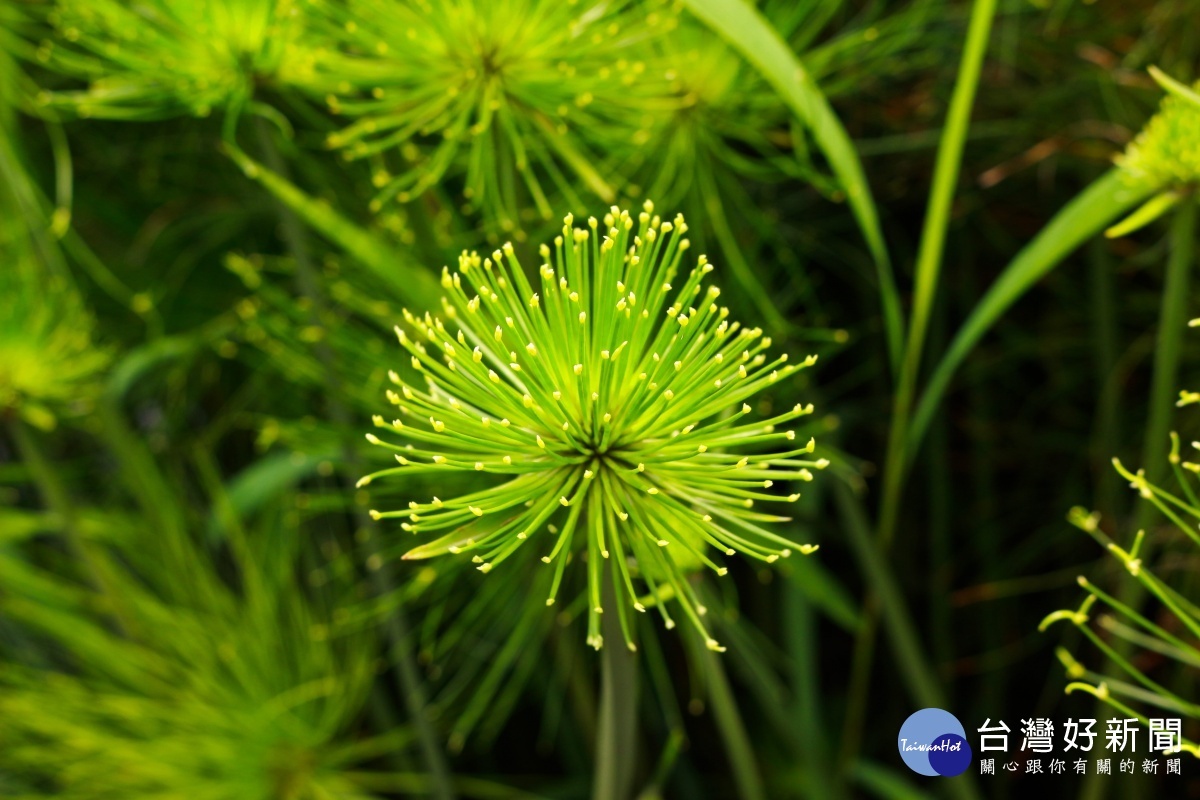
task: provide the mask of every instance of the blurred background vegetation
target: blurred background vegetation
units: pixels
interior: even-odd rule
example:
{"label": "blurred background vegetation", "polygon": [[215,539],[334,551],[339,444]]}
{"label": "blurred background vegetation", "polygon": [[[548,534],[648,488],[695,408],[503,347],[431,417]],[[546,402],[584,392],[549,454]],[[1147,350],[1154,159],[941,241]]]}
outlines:
{"label": "blurred background vegetation", "polygon": [[[1181,98],[1161,173],[1117,158],[1163,100],[1149,66],[1190,85],[1200,59],[1200,2],[772,0],[573,0],[3,0],[0,9],[0,786],[12,798],[736,797],[1014,797],[1037,781],[1006,777],[923,783],[901,766],[893,746],[900,723],[920,706],[941,705],[974,730],[987,718],[1097,716],[1091,695],[1063,692],[1073,662],[1100,678],[1110,666],[1079,629],[1037,627],[1050,610],[1079,606],[1078,577],[1140,605],[1116,560],[1069,524],[1066,511],[1126,547],[1145,528],[1144,558],[1185,596],[1195,588],[1196,557],[1155,504],[1138,502],[1110,460],[1166,478],[1171,429],[1187,444],[1200,437],[1194,412],[1172,404],[1200,367],[1200,345],[1183,324],[1196,313],[1193,251],[1200,128]],[[408,536],[366,510],[441,491],[427,476],[356,490],[356,479],[382,463],[364,440],[391,370],[408,367],[390,332],[404,308],[437,310],[439,269],[464,249],[490,250],[507,240],[532,255],[569,210],[579,218],[650,197],[664,214],[686,213],[695,251],[710,254],[734,318],[761,327],[793,355],[819,354],[819,366],[772,390],[775,404],[816,403],[809,429],[834,467],[809,486],[785,535],[822,544],[817,556],[762,568],[738,561],[722,581],[696,580],[728,653],[712,655],[690,631],[655,629],[618,676],[619,708],[599,708],[600,658],[584,646],[579,602],[548,612],[535,575],[478,572],[453,560],[399,563]],[[1111,623],[1096,634],[1177,696],[1196,698],[1195,664],[1136,649]],[[1056,791],[1084,796],[1198,796],[1187,766],[1174,784],[1056,779]],[[1101,235],[1149,198],[1162,215],[1123,237]],[[1191,631],[1170,614],[1153,619],[1192,646]]]}

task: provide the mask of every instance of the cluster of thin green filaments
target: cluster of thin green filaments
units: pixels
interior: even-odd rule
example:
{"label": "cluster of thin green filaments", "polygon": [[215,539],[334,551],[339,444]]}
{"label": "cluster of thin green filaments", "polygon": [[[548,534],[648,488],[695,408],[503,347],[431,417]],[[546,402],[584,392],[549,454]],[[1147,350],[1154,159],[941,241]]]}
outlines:
{"label": "cluster of thin green filaments", "polygon": [[1200,179],[1200,106],[1174,94],[1168,94],[1162,101],[1159,112],[1153,116],[1117,160],[1118,164],[1135,180],[1148,183],[1158,188],[1193,187]]}
{"label": "cluster of thin green filaments", "polygon": [[157,0],[135,4],[113,0],[58,0],[44,18],[58,36],[41,40],[31,54],[35,61],[65,75],[88,81],[86,88],[38,92],[37,105],[54,110],[70,109],[81,116],[125,120],[155,119],[180,113],[205,116],[236,101],[248,99],[257,81],[295,83],[312,71],[315,48],[301,43],[305,15],[293,0],[210,0],[206,3]]}
{"label": "cluster of thin green filaments", "polygon": [[754,510],[759,501],[796,501],[798,494],[779,495],[770,491],[779,480],[808,481],[827,461],[809,459],[814,441],[795,447],[796,432],[779,427],[812,412],[811,404],[750,422],[752,396],[813,363],[815,356],[793,364],[783,355],[768,359],[769,337],[727,319],[728,309],[717,306],[718,288],[702,284],[713,268],[702,255],[679,287],[672,285],[689,245],[682,216],[665,222],[648,202],[636,220],[618,208],[580,229],[567,216],[562,235],[541,248],[540,291],[534,292],[510,243],[487,258],[464,252],[455,272],[443,271],[443,318],[404,314],[416,337],[397,327],[398,338],[427,385],[421,389],[390,373],[399,390],[387,392],[400,414],[392,423],[376,416],[375,425],[408,441],[398,445],[368,434],[370,442],[394,450],[399,465],[364,477],[360,485],[395,474],[474,472],[506,477],[505,482],[451,499],[410,502],[406,510],[371,512],[375,518],[401,518],[404,531],[441,535],[404,555],[410,559],[469,552],[481,571],[489,572],[534,540],[555,572],[546,605],[556,602],[568,562],[583,555],[588,571],[589,644],[601,647],[602,582],[609,573],[626,644],[634,647],[629,611],[657,607],[668,629],[675,624],[664,602],[673,597],[713,649],[721,649],[704,626],[705,609],[686,573],[699,566],[726,574],[708,552],[745,556],[767,562],[817,548],[791,542],[763,526],[788,519]]}
{"label": "cluster of thin green filaments", "polygon": [[[1135,646],[1190,668],[1200,667],[1200,608],[1165,581],[1144,560],[1145,530],[1139,530],[1128,549],[1112,541],[1100,530],[1100,514],[1075,507],[1068,517],[1073,524],[1096,538],[1119,563],[1128,577],[1162,605],[1162,615],[1147,615],[1129,604],[1123,596],[1108,593],[1082,575],[1077,581],[1087,594],[1078,608],[1055,611],[1042,620],[1040,631],[1061,620],[1073,624],[1120,672],[1115,676],[1089,670],[1063,647],[1056,652],[1071,680],[1065,692],[1087,692],[1115,709],[1148,725],[1149,717],[1137,711],[1131,704],[1142,704],[1184,716],[1200,718],[1200,704],[1189,700],[1150,674],[1141,659],[1131,658],[1127,648]],[[1114,458],[1114,467],[1144,501],[1153,505],[1196,546],[1200,546],[1200,499],[1189,482],[1188,473],[1200,474],[1200,464],[1181,459],[1179,437],[1172,433],[1172,447],[1169,459],[1183,495],[1173,494],[1149,482],[1143,469],[1132,473]],[[1182,739],[1177,748],[1200,758],[1200,744]]]}
{"label": "cluster of thin green filaments", "polygon": [[331,44],[323,50],[310,90],[322,91],[330,112],[351,121],[325,141],[349,160],[369,159],[377,192],[370,205],[376,212],[393,199],[405,204],[435,186],[448,173],[462,173],[464,200],[515,236],[521,196],[545,220],[552,216],[551,186],[571,201],[581,185],[608,202],[615,192],[594,167],[591,146],[618,147],[650,138],[644,126],[658,117],[652,112],[668,102],[660,79],[646,63],[656,55],[655,40],[675,27],[676,14],[663,4],[618,2],[585,7],[539,0],[496,0],[486,3],[450,1],[385,3],[362,0],[346,4],[321,4],[319,28]]}

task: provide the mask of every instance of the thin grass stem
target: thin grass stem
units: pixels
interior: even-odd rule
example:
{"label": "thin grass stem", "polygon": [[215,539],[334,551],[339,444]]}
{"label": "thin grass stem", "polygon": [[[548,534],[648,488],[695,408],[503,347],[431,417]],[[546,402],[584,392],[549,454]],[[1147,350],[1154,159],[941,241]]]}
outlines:
{"label": "thin grass stem", "polygon": [[[950,106],[939,146],[929,201],[916,264],[915,295],[894,402],[885,461],[879,522],[873,547],[885,555],[894,538],[901,505],[905,467],[911,456],[907,451],[909,426],[921,364],[921,359],[941,269],[948,226],[973,104],[996,10],[996,0],[976,0],[973,5],[968,33]],[[864,617],[856,643],[850,690],[851,708],[846,720],[847,731],[852,732],[844,741],[852,745],[857,737],[853,732],[862,726],[867,700],[879,609],[878,601],[868,600],[864,605]]]}

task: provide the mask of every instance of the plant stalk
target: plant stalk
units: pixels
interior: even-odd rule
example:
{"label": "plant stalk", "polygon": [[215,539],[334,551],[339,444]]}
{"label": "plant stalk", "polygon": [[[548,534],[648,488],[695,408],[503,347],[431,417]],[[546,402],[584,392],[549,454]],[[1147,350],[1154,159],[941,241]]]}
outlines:
{"label": "plant stalk", "polygon": [[818,661],[819,642],[815,609],[794,581],[788,581],[784,597],[784,612],[787,650],[793,665],[793,685],[795,696],[789,716],[796,720],[798,746],[796,754],[805,770],[803,797],[836,800],[847,796],[836,780],[836,775],[828,767],[830,755],[823,712]]}
{"label": "plant stalk", "polygon": [[627,647],[615,610],[617,598],[610,581],[605,580],[602,586],[603,607],[611,610],[602,616],[601,678],[593,796],[594,800],[629,800],[632,796],[636,762],[637,710],[638,699],[637,668],[634,655]]}
{"label": "plant stalk", "polygon": [[[908,454],[906,448],[909,427],[924,346],[943,258],[946,236],[973,104],[996,10],[996,0],[975,0],[958,75],[938,150],[931,191],[917,259],[913,308],[894,403],[884,467],[883,490],[877,532],[873,546],[885,555],[894,537],[900,510]],[[864,615],[855,647],[846,730],[850,733],[843,741],[856,747],[854,730],[860,730],[865,712],[878,623],[879,605],[872,590],[864,604]],[[847,764],[852,753],[846,752]]]}
{"label": "plant stalk", "polygon": [[[1170,231],[1170,252],[1163,291],[1155,351],[1148,421],[1143,448],[1142,466],[1150,483],[1160,484],[1168,469],[1167,459],[1170,425],[1178,389],[1178,374],[1183,338],[1186,332],[1188,318],[1190,274],[1194,260],[1196,230],[1197,202],[1189,197],[1176,208]],[[1137,529],[1144,529],[1153,521],[1155,514],[1152,504],[1141,503],[1137,517]]]}
{"label": "plant stalk", "polygon": [[704,648],[703,653],[708,667],[707,672],[709,699],[732,766],[734,780],[741,800],[763,800],[767,797],[753,748],[737,706],[723,665],[719,655]]}
{"label": "plant stalk", "polygon": [[[1197,203],[1196,198],[1187,198],[1176,208],[1169,233],[1170,249],[1161,303],[1154,358],[1148,420],[1143,447],[1142,465],[1148,481],[1159,484],[1167,469],[1168,438],[1177,385],[1180,354],[1188,317],[1190,275],[1195,254]],[[1121,603],[1131,608],[1137,608],[1146,593],[1141,581],[1124,582],[1118,596]],[[1159,513],[1152,503],[1143,501],[1137,505],[1135,530],[1144,530],[1152,525]],[[1108,783],[1090,775],[1080,794],[1084,800],[1098,800],[1107,794]],[[1147,537],[1142,546],[1141,557],[1144,562],[1151,563],[1154,537]],[[1117,646],[1116,658],[1110,658],[1110,664],[1129,654],[1131,646],[1122,640]],[[1097,708],[1102,707],[1102,701],[1097,700]]]}
{"label": "plant stalk", "polygon": [[[872,539],[867,517],[849,486],[835,480],[833,484],[834,497],[845,529],[849,534],[863,573],[877,590],[872,596],[881,609],[901,677],[917,707],[943,707],[944,695],[936,681],[935,674],[928,665],[906,601],[885,559]],[[964,800],[978,797],[978,790],[968,775],[947,784],[954,795]],[[853,759],[845,768],[848,772],[854,765]]]}

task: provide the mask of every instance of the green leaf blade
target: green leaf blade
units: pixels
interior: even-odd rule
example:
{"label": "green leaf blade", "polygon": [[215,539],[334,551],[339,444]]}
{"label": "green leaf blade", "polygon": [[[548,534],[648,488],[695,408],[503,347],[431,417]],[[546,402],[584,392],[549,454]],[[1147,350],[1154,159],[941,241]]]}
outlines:
{"label": "green leaf blade", "polygon": [[883,308],[890,361],[894,369],[898,367],[902,348],[903,322],[899,295],[872,194],[853,143],[828,101],[795,54],[761,14],[742,0],[685,0],[685,5],[692,13],[725,39],[762,74],[812,134],[842,186],[875,264]]}
{"label": "green leaf blade", "polygon": [[979,302],[953,340],[931,377],[913,418],[907,451],[911,458],[924,435],[957,368],[982,337],[1009,308],[1038,281],[1051,271],[1084,242],[1107,228],[1113,221],[1144,200],[1153,187],[1132,185],[1120,169],[1112,169],[1081,193],[1059,212],[1026,247],[1021,250]]}

